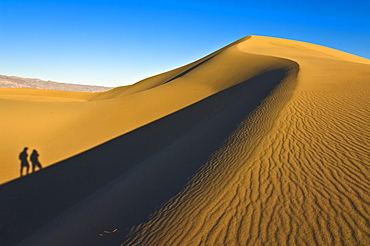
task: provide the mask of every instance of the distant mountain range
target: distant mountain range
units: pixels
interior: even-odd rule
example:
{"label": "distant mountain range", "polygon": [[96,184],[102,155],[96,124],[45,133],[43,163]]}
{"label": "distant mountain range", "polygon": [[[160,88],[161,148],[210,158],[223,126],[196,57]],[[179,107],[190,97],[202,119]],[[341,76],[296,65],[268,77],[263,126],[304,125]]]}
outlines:
{"label": "distant mountain range", "polygon": [[84,85],[68,83],[62,83],[51,81],[44,81],[39,79],[31,78],[24,78],[13,76],[0,75],[0,88],[22,88],[37,89],[60,90],[65,91],[88,92],[99,92],[109,90],[113,87],[96,86],[88,85]]}

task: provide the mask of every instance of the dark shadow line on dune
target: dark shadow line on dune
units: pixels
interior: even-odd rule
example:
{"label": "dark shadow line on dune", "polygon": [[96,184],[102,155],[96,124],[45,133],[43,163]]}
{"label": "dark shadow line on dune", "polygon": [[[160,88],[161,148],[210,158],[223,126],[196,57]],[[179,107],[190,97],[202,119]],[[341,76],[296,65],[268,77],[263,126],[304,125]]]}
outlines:
{"label": "dark shadow line on dune", "polygon": [[[88,216],[98,221],[107,219],[113,227],[120,228],[121,233],[107,239],[110,245],[122,242],[124,228],[129,228],[146,220],[155,209],[179,192],[188,180],[207,160],[211,154],[219,148],[242,120],[258,106],[287,75],[289,69],[277,69],[265,73],[213,95],[163,118],[95,147],[80,154],[43,169],[33,174],[0,186],[0,228],[6,224],[6,229],[0,232],[0,241],[7,245],[13,245],[34,233],[37,230],[68,210],[78,210],[78,204],[88,200],[95,201],[94,195],[109,191],[116,196],[114,201],[105,198],[108,204],[98,205],[94,208],[103,208],[107,211],[96,211]],[[52,245],[102,245],[97,232],[102,225],[91,224],[90,233],[64,237],[60,240],[54,241]],[[40,242],[33,244],[31,242],[26,245],[47,245],[49,244]],[[82,222],[76,219],[77,224]]]}
{"label": "dark shadow line on dune", "polygon": [[178,78],[183,76],[196,68],[213,58],[219,54],[217,53],[213,55],[212,55],[208,58],[207,58],[195,65],[181,73],[170,79],[163,83],[164,84],[169,83],[169,82],[174,80]]}

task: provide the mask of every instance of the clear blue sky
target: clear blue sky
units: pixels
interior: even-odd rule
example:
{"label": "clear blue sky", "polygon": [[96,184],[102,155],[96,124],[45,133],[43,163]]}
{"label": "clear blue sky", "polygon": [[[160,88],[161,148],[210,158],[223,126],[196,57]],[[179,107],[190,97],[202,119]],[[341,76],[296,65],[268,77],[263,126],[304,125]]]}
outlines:
{"label": "clear blue sky", "polygon": [[198,59],[236,40],[248,35],[259,35],[286,38],[318,44],[341,50],[370,59],[370,0],[304,1],[299,0],[289,1],[257,1],[228,1],[214,0],[156,1],[80,0],[42,1],[0,0],[0,74],[74,83],[116,86],[131,84],[150,76],[176,68]]}

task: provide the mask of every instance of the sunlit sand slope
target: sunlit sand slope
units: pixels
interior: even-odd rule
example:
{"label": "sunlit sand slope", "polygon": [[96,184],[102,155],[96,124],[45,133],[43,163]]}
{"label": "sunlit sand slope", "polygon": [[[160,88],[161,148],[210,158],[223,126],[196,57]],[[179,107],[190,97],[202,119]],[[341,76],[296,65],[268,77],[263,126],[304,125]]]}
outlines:
{"label": "sunlit sand slope", "polygon": [[184,67],[146,79],[132,86],[118,88],[102,93],[89,93],[53,92],[30,90],[0,90],[0,107],[5,108],[0,120],[0,131],[6,142],[1,142],[2,155],[1,178],[5,181],[19,177],[18,155],[24,146],[37,149],[42,155],[42,163],[50,167],[0,186],[0,240],[5,245],[90,245],[275,245],[367,245],[370,241],[370,113],[370,60],[328,48],[300,42],[267,37],[249,36]]}
{"label": "sunlit sand slope", "polygon": [[[293,68],[277,69],[260,75],[218,93],[192,105],[94,148],[27,177],[5,184],[0,189],[0,224],[6,227],[5,233],[0,238],[11,245],[27,237],[21,245],[119,245],[130,228],[146,220],[155,209],[179,192],[189,179],[223,143],[245,116],[251,113],[276,86],[284,86],[287,92],[282,95],[287,99],[294,88],[297,69]],[[114,234],[104,237],[98,236],[106,230],[111,231],[118,229]]]}
{"label": "sunlit sand slope", "polygon": [[0,144],[1,151],[1,163],[0,182],[3,183],[20,176],[20,168],[18,156],[25,146],[37,150],[40,154],[41,163],[46,166],[82,152],[97,145],[166,116],[218,92],[269,71],[290,66],[295,62],[280,58],[251,54],[241,51],[235,44],[224,48],[196,62],[163,74],[146,79],[131,86],[120,87],[107,92],[97,93],[79,93],[39,90],[15,89],[0,89],[0,135],[3,140]]}
{"label": "sunlit sand slope", "polygon": [[298,77],[298,85],[292,97],[283,108],[276,111],[276,104],[282,91],[278,91],[269,98],[264,103],[254,114],[243,121],[227,142],[195,176],[183,191],[168,202],[148,222],[134,228],[124,245],[369,245],[370,241],[370,123],[370,71],[369,60],[359,58],[337,51],[305,43],[260,37],[253,37],[237,46],[244,52],[282,57],[296,61],[300,66]]}
{"label": "sunlit sand slope", "polygon": [[[5,108],[0,123],[8,128],[0,128],[7,142],[2,142],[3,155],[2,176],[10,178],[19,177],[19,164],[18,155],[25,145],[38,150],[44,167],[61,158],[68,158],[33,174],[7,183],[0,186],[0,227],[4,231],[0,239],[6,246],[25,240],[24,245],[76,245],[101,245],[99,234],[107,228],[119,227],[115,243],[122,242],[126,229],[143,222],[159,206],[178,193],[188,180],[222,144],[244,117],[254,111],[268,95],[278,87],[284,86],[287,90],[281,95],[288,99],[294,88],[298,65],[288,59],[244,53],[235,44],[250,39],[247,37],[200,60],[175,70],[148,79],[133,85],[98,94],[35,90],[20,90],[2,89],[0,101]],[[102,240],[114,240],[113,236]]]}

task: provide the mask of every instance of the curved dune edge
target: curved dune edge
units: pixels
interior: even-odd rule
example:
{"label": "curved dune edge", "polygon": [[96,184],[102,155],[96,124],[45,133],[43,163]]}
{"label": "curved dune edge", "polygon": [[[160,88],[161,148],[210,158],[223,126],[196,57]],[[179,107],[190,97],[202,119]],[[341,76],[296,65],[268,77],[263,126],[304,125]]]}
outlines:
{"label": "curved dune edge", "polygon": [[[280,59],[272,59],[280,63],[260,74],[166,117],[53,166],[29,176],[3,185],[0,190],[0,197],[12,197],[11,201],[4,206],[0,210],[7,210],[7,215],[3,215],[3,223],[12,221],[6,228],[7,236],[16,241],[25,238],[21,245],[102,245],[107,239],[97,237],[105,227],[120,229],[116,236],[107,238],[116,243],[120,242],[126,229],[145,220],[159,206],[180,191],[188,177],[192,176],[222,144],[239,123],[257,107],[277,87],[285,87],[284,97],[289,97],[295,85],[295,77],[298,68],[296,63]],[[28,216],[27,221],[22,221],[22,216]],[[16,230],[22,224],[22,231]],[[29,206],[36,208],[30,212]]]}
{"label": "curved dune edge", "polygon": [[368,154],[370,150],[369,122],[370,116],[366,109],[370,106],[370,68],[368,60],[321,47],[317,50],[314,45],[282,40],[272,40],[268,38],[251,39],[249,43],[242,43],[238,45],[241,50],[258,54],[268,54],[291,59],[299,63],[298,85],[293,96],[280,112],[274,126],[267,131],[261,131],[265,124],[271,123],[270,115],[273,97],[265,101],[252,117],[246,119],[230,137],[227,144],[213,155],[201,171],[197,173],[184,189],[155,213],[149,221],[133,228],[123,245],[366,245],[370,240],[369,208],[370,197],[368,191],[370,187],[370,162]]}
{"label": "curved dune edge", "polygon": [[[288,59],[300,63],[306,63],[299,57],[308,55],[312,60],[319,59],[325,64],[333,64],[325,61],[335,58],[335,62],[367,62],[369,60],[320,46],[294,41],[254,36],[248,36],[229,45],[201,59],[183,67],[141,81],[131,86],[119,87],[107,92],[97,93],[84,93],[38,90],[16,89],[0,89],[0,106],[2,110],[0,117],[0,134],[5,141],[0,142],[2,164],[0,175],[0,184],[19,177],[19,164],[18,155],[25,146],[38,150],[42,164],[48,166],[87,150],[93,147],[166,116],[218,92],[265,72],[278,64],[284,65]],[[307,68],[313,63],[310,59],[301,71],[300,76],[305,74]],[[305,77],[324,76],[319,74],[309,75]],[[286,60],[276,60],[278,56]]]}
{"label": "curved dune edge", "polygon": [[[370,72],[368,60],[323,47],[280,39],[249,36],[187,66],[144,80],[131,87],[118,88],[104,94],[73,95],[86,101],[78,102],[51,102],[12,100],[2,100],[15,110],[30,104],[39,110],[38,115],[51,107],[56,108],[61,120],[74,120],[66,129],[78,136],[74,138],[59,129],[62,141],[69,153],[108,138],[112,140],[36,173],[0,186],[0,225],[3,232],[1,241],[11,245],[22,240],[21,245],[166,245],[347,245],[351,244],[364,245],[369,241],[369,152],[369,84]],[[79,145],[69,141],[86,137],[89,132],[88,140]],[[97,118],[110,114],[110,121]],[[56,128],[64,122],[54,121]],[[133,117],[126,123],[128,115]]]}
{"label": "curved dune edge", "polygon": [[[8,89],[0,89],[0,106],[3,110],[0,116],[0,135],[7,140],[0,143],[0,147],[3,151],[1,158],[3,165],[0,174],[0,182],[3,183],[19,177],[20,171],[18,156],[21,150],[26,146],[39,152],[41,162],[44,166],[48,166],[87,150],[102,143],[155,121],[201,100],[279,66],[284,66],[290,61],[283,59],[246,53],[241,51],[234,45],[242,41],[237,42],[193,63],[166,73],[146,79],[131,86],[121,87],[102,93],[78,93],[40,90]],[[248,37],[242,40],[249,41]]]}
{"label": "curved dune edge", "polygon": [[[31,202],[37,207],[42,209],[37,217],[46,219],[43,210],[57,214],[57,216],[48,215],[53,219],[23,241],[20,245],[48,245],[57,243],[57,245],[84,245],[119,244],[129,228],[146,220],[149,215],[154,212],[156,208],[178,193],[188,180],[207,160],[212,153],[222,146],[224,141],[244,118],[251,113],[260,105],[262,99],[270,94],[276,86],[285,88],[285,92],[280,95],[281,103],[288,99],[295,85],[296,66],[293,62],[289,67],[272,70],[240,84],[223,91],[151,124],[59,164],[51,168],[36,180],[53,178],[53,182],[45,181],[49,187],[43,191],[38,188],[37,197],[46,197],[42,200],[32,201],[29,197],[26,203]],[[70,201],[78,186],[80,196],[70,204],[77,204],[71,207],[65,206],[65,212],[60,214],[56,211],[51,211],[52,204],[59,204],[63,198],[59,197],[55,200],[50,200],[50,191],[59,186],[64,176],[68,179],[68,187],[64,187],[63,193],[67,193]],[[82,170],[81,174],[74,172],[76,179],[72,179],[67,165],[75,167],[87,162],[89,166]],[[118,229],[114,236],[106,237],[98,237],[105,230],[112,231]],[[140,150],[131,149],[122,153],[122,147],[127,146],[126,141],[134,145]],[[40,227],[39,220],[34,220],[28,227]],[[156,151],[145,154],[148,150],[148,146],[155,147]],[[101,162],[101,156],[105,156],[104,167]],[[11,190],[15,187],[9,184],[8,189]],[[146,140],[144,144],[141,140],[144,136]],[[127,164],[134,166],[125,168]],[[27,207],[19,210],[27,211]],[[90,184],[92,178],[95,184]],[[88,190],[93,193],[87,195]],[[57,180],[52,173],[58,176]],[[87,197],[81,195],[82,191]],[[259,93],[255,92],[258,87]],[[123,167],[122,159],[125,160]],[[104,176],[107,181],[102,180]]]}

